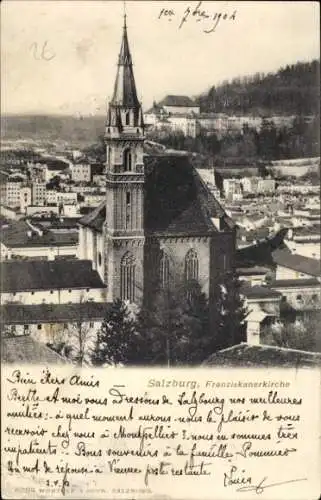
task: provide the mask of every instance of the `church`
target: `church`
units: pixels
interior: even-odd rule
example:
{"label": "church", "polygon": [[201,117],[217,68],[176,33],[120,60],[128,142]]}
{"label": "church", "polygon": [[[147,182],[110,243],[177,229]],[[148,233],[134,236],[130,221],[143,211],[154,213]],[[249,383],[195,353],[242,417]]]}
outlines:
{"label": "church", "polygon": [[198,174],[187,155],[165,154],[152,156],[144,152],[145,133],[142,106],[138,100],[125,16],[116,77],[112,99],[109,103],[105,130],[106,160],[105,176],[106,182],[106,200],[79,221],[79,259],[91,260],[93,268],[98,273],[106,288],[105,302],[111,302],[117,298],[140,305],[153,295],[157,289],[169,289],[173,284],[197,280],[211,302],[218,277],[233,269],[236,249],[235,226]]}

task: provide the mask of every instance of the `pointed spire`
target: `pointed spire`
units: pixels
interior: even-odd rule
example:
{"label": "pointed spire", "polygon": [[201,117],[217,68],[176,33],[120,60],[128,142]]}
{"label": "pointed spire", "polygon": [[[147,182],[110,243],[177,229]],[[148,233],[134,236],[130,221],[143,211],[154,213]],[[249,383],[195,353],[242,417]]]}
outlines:
{"label": "pointed spire", "polygon": [[126,13],[124,13],[124,18],[123,33],[121,47],[118,59],[118,67],[113,96],[111,104],[126,107],[139,107],[139,103],[137,97],[136,87],[135,82],[132,65],[132,60],[129,45],[127,31]]}

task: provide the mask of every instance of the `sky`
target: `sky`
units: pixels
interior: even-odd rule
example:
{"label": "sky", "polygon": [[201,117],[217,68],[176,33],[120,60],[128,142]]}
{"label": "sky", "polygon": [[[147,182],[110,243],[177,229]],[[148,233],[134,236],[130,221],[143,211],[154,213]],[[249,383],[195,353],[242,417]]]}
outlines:
{"label": "sky", "polygon": [[[232,78],[262,72],[276,71],[280,67],[300,61],[309,61],[320,58],[319,2],[257,2],[139,1],[125,2],[129,41],[133,59],[138,96],[145,110],[167,94],[181,94],[193,96],[203,92],[211,86]],[[112,95],[122,31],[124,6],[123,1],[68,0],[4,0],[1,4],[1,109],[3,113],[23,113],[84,115],[105,114],[107,101]]]}

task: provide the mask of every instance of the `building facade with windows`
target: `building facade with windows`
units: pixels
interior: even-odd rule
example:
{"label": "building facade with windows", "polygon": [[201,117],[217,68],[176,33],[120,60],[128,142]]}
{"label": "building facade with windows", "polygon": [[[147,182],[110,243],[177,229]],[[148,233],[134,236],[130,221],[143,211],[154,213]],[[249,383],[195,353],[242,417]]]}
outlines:
{"label": "building facade with windows", "polygon": [[143,149],[145,128],[141,104],[138,100],[125,22],[113,96],[109,106],[105,132],[106,154],[106,200],[79,221],[79,259],[90,259],[105,285],[107,301],[111,302],[117,298],[140,304],[152,297],[156,290],[192,280],[197,280],[211,299],[219,275],[233,269],[235,253],[235,226],[191,164],[187,156],[159,156],[145,155]]}

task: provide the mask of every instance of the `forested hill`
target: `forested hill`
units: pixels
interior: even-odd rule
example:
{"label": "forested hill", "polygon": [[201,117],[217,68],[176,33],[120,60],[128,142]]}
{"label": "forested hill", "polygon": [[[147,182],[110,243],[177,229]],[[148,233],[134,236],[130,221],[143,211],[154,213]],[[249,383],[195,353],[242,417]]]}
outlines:
{"label": "forested hill", "polygon": [[319,113],[320,71],[320,63],[317,59],[308,63],[298,63],[284,67],[275,73],[264,74],[259,72],[252,76],[236,78],[229,82],[225,81],[216,87],[211,87],[209,91],[197,97],[202,111],[220,112],[230,114],[235,113],[272,116],[277,115],[309,115]]}

